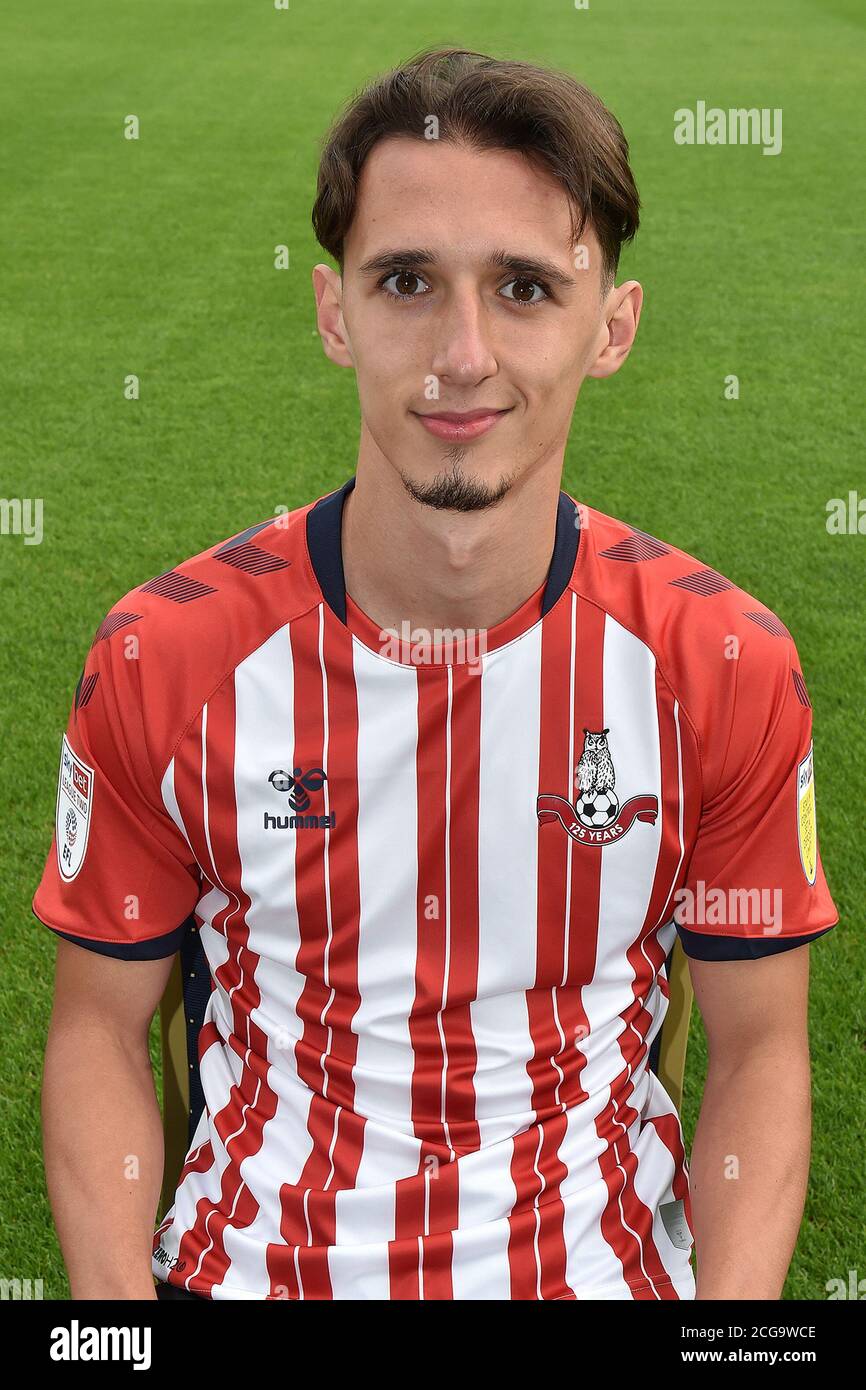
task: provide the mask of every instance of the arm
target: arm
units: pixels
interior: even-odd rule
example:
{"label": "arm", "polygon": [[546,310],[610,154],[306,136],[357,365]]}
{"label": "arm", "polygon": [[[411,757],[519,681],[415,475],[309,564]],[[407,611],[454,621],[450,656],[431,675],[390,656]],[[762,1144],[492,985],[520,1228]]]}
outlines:
{"label": "arm", "polygon": [[50,1201],[69,1277],[72,1299],[155,1299],[150,1255],[163,1169],[163,1131],[148,1052],[148,1027],[165,989],[173,956],[152,961],[122,960],[98,953],[58,938],[54,1002],[45,1055],[42,1100],[45,1168]]}
{"label": "arm", "polygon": [[759,959],[720,961],[689,960],[691,977],[708,1038],[709,1067],[690,1164],[690,1182],[697,1265],[697,1299],[779,1299],[802,1219],[809,1170],[811,1131],[811,1081],[807,1023],[809,950],[801,946]]}

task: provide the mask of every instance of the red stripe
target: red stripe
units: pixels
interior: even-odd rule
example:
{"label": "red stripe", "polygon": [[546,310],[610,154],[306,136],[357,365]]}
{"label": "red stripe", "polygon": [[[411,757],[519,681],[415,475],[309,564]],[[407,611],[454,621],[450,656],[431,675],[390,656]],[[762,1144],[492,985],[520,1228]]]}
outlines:
{"label": "red stripe", "polygon": [[[457,1154],[479,1150],[481,1141],[476,1115],[475,1075],[477,1068],[477,1050],[471,1021],[471,1002],[477,997],[479,948],[479,895],[478,876],[481,716],[481,676],[470,668],[452,667],[450,784],[448,841],[450,906],[448,917],[450,938],[444,1006],[441,1021],[445,1044],[443,1105],[449,1145]],[[451,1266],[453,1253],[451,1233],[459,1224],[459,1175],[456,1160],[432,1170],[428,1179],[427,1235],[422,1244],[422,1294],[425,1299],[453,1299]]]}
{"label": "red stripe", "polygon": [[[653,1214],[639,1198],[634,1187],[637,1159],[629,1144],[626,1127],[634,1122],[637,1112],[623,1101],[620,1093],[628,1073],[623,1073],[612,1083],[612,1096],[596,1123],[597,1131],[606,1145],[598,1160],[611,1199],[601,1219],[601,1231],[621,1262],[623,1278],[631,1285],[634,1298],[675,1299],[679,1297],[670,1283],[670,1275],[663,1265],[653,1238]],[[628,1080],[628,1092],[633,1088]]]}
{"label": "red stripe", "polygon": [[416,913],[417,927],[415,995],[409,1019],[409,1032],[414,1054],[412,1086],[412,1117],[416,1135],[425,1140],[451,1149],[443,1114],[444,1047],[438,1021],[445,990],[446,957],[448,950],[449,910],[447,844],[449,751],[448,747],[449,685],[448,668],[425,668],[418,672],[418,737],[416,755],[416,773],[418,792],[418,875]]}
{"label": "red stripe", "polygon": [[[265,1123],[276,1113],[276,1096],[267,1083],[266,1037],[251,1017],[261,1000],[255,974],[260,958],[249,950],[246,916],[250,903],[242,892],[234,783],[235,733],[235,694],[233,677],[222,684],[196,722],[198,736],[185,739],[183,756],[175,768],[175,793],[199,862],[210,881],[225,891],[229,902],[213,919],[214,929],[225,933],[229,959],[216,970],[216,979],[231,1001],[233,1031],[227,1043],[242,1061],[240,1083],[232,1087],[228,1103],[210,1119],[226,1149],[228,1161],[220,1179],[220,1193],[216,1203],[200,1199],[195,1222],[182,1239],[178,1257],[184,1262],[185,1283],[194,1277],[197,1291],[210,1294],[214,1285],[223,1281],[230,1262],[223,1242],[226,1225],[241,1229],[253,1222],[259,1207],[242,1178],[239,1165],[261,1147]],[[202,791],[201,730],[206,727],[207,809]],[[200,1059],[211,1044],[223,1045],[204,1027],[200,1041]],[[237,884],[239,895],[222,887],[225,883]]]}
{"label": "red stripe", "polygon": [[[297,1072],[312,1094],[307,1120],[312,1147],[296,1183],[284,1183],[280,1189],[282,1244],[269,1244],[266,1258],[272,1295],[293,1299],[311,1296],[326,1299],[333,1297],[327,1269],[327,1250],[320,1247],[314,1254],[309,1218],[311,1192],[322,1188],[331,1170],[327,1156],[338,1126],[338,1111],[320,1098],[328,1092],[328,1054],[332,1035],[326,1019],[333,993],[326,982],[330,932],[324,834],[315,831],[295,833],[295,894],[300,942],[295,965],[304,982],[296,1007],[302,1031],[294,1047]],[[321,610],[318,606],[290,625],[290,646],[293,671],[304,676],[303,689],[296,678],[294,685],[294,728],[285,732],[292,745],[292,767],[304,771],[325,765],[325,692],[323,680],[318,679]],[[333,1238],[333,1213],[329,1223],[327,1208],[315,1211],[319,1233]]]}
{"label": "red stripe", "polygon": [[281,1186],[281,1235],[286,1246],[269,1245],[268,1266],[273,1288],[288,1289],[288,1296],[328,1300],[333,1296],[328,1265],[328,1248],[336,1242],[336,1191],[354,1187],[363,1150],[364,1120],[355,1114],[353,1070],[357,1057],[357,1038],[350,1026],[359,1006],[358,967],[360,908],[357,831],[358,813],[357,756],[358,712],[350,643],[322,606],[293,623],[290,632],[294,670],[311,673],[302,690],[296,685],[294,712],[293,768],[339,767],[341,774],[333,786],[325,780],[317,813],[335,814],[340,833],[332,835],[329,829],[298,832],[295,838],[296,899],[300,938],[296,967],[305,982],[297,1007],[303,1030],[295,1048],[297,1071],[313,1093],[307,1123],[313,1146],[296,1183]]}
{"label": "red stripe", "polygon": [[650,1117],[649,1123],[653,1125],[661,1140],[668,1148],[674,1157],[676,1165],[672,1183],[673,1199],[685,1201],[686,1206],[686,1215],[691,1229],[691,1209],[687,1165],[685,1153],[681,1137],[680,1126],[676,1116],[672,1115]]}
{"label": "red stripe", "polygon": [[[422,668],[418,672],[418,735],[416,773],[419,790],[416,991],[408,1025],[414,1053],[412,1111],[415,1134],[423,1141],[419,1175],[398,1185],[395,1210],[396,1240],[389,1251],[392,1297],[452,1298],[452,1231],[459,1223],[458,1171],[454,1156],[480,1147],[480,1133],[476,1117],[474,1079],[478,1058],[471,1022],[471,1003],[477,995],[479,917],[477,872],[480,762],[481,681],[476,673],[461,667]],[[413,1261],[410,1240],[423,1235],[419,1260]]]}
{"label": "red stripe", "polygon": [[418,735],[416,751],[416,786],[425,789],[417,804],[417,857],[415,998],[407,1021],[414,1059],[411,1087],[411,1107],[414,1132],[422,1140],[417,1173],[395,1183],[395,1237],[388,1247],[390,1299],[399,1300],[420,1299],[421,1234],[424,1230],[428,1211],[426,1165],[450,1164],[452,1154],[447,1144],[444,1123],[433,1123],[431,1117],[440,1114],[443,1057],[436,1020],[443,993],[446,929],[446,776],[447,668],[427,669],[421,677],[421,667],[416,674],[418,707]]}
{"label": "red stripe", "polygon": [[[548,1069],[549,1105],[559,1104],[570,1109],[589,1098],[580,1080],[586,1059],[582,1044],[590,1027],[582,1000],[582,986],[593,978],[596,959],[602,849],[595,846],[576,846],[567,835],[560,834],[569,888],[567,896],[567,926],[563,947],[560,983],[554,994],[562,1044],[557,1064],[562,1077],[552,1092],[549,1088],[551,1073]],[[575,799],[576,769],[583,747],[585,726],[595,730],[603,727],[603,666],[604,614],[595,606],[572,595],[575,641],[568,632],[568,649],[571,653],[574,696],[568,713],[570,739],[564,746],[568,794]],[[565,1245],[562,1225],[564,1207],[544,1206],[540,1246],[544,1255],[547,1224],[556,1219],[562,1252],[560,1288],[548,1290],[545,1279],[542,1283],[543,1297],[561,1297],[571,1291],[566,1279]],[[567,1129],[565,1116],[556,1128],[557,1151]],[[563,1164],[556,1191],[568,1173]]]}
{"label": "red stripe", "polygon": [[459,1174],[456,1160],[435,1165],[426,1162],[425,1184],[426,1188],[426,1214],[424,1226],[425,1234],[421,1242],[420,1281],[420,1297],[426,1300],[454,1300],[452,1277],[453,1243],[452,1231],[459,1225]]}
{"label": "red stripe", "polygon": [[452,667],[450,830],[448,848],[450,872],[450,943],[445,1011],[442,1018],[446,1049],[445,1093],[444,1105],[450,1145],[459,1153],[478,1150],[481,1140],[476,1115],[475,1075],[477,1068],[477,1051],[471,1020],[471,1002],[477,997],[479,952],[479,890],[478,877],[481,715],[481,677],[466,668]]}
{"label": "red stripe", "polygon": [[[602,847],[577,845],[557,827],[556,838],[562,841],[569,875],[568,922],[561,981],[565,987],[557,991],[558,1012],[565,1040],[562,1057],[563,1080],[556,1097],[569,1108],[588,1098],[580,1080],[586,1057],[580,1045],[588,1034],[589,1022],[582,1001],[582,985],[592,981],[596,963],[602,858]],[[584,727],[599,731],[603,726],[603,651],[605,614],[594,605],[578,598],[576,602],[576,640],[574,656],[575,697],[571,717],[571,756],[568,762],[568,796],[576,801],[576,769],[584,746]]]}
{"label": "red stripe", "polygon": [[[474,1080],[478,1055],[471,1024],[471,1002],[477,995],[479,913],[477,881],[481,686],[479,676],[464,668],[427,668],[418,671],[418,737],[416,771],[419,798],[416,990],[408,1025],[414,1053],[412,1108],[414,1129],[423,1144],[419,1175],[397,1186],[395,1215],[396,1237],[389,1252],[392,1297],[452,1298],[452,1231],[459,1223],[458,1171],[453,1156],[479,1148],[480,1134],[476,1118]],[[423,1234],[419,1261],[412,1262],[410,1239]]]}
{"label": "red stripe", "polygon": [[[551,825],[538,825],[536,982],[527,1000],[533,1055],[526,1068],[532,1083],[532,1106],[544,1129],[516,1138],[511,1172],[517,1194],[510,1219],[509,1256],[513,1297],[556,1298],[567,1297],[564,1207],[558,1192],[568,1172],[558,1154],[566,1129],[564,1110],[587,1098],[579,1079],[586,1060],[581,1045],[589,1026],[581,999],[581,982],[591,979],[595,954],[595,931],[590,924],[597,923],[601,849],[589,846],[576,851],[571,839]],[[573,796],[575,766],[583,745],[582,725],[601,728],[601,658],[604,618],[600,610],[570,594],[547,618],[542,633],[540,700],[542,711],[538,794]],[[525,1219],[526,1207],[538,1205],[533,1224]]]}
{"label": "red stripe", "polygon": [[[683,817],[682,837],[686,846],[694,843],[701,814],[702,776],[699,756],[691,724],[661,675],[657,671],[656,680],[662,771],[663,806],[662,825],[662,847],[658,877],[651,904],[654,911],[653,923],[656,927],[671,919],[674,890],[685,882],[688,866],[688,854],[681,859],[679,823],[680,809]],[[681,809],[679,785],[680,776],[683,786]]]}
{"label": "red stripe", "polygon": [[424,1230],[426,1204],[425,1155],[430,1146],[425,1146],[417,1175],[398,1180],[395,1186],[395,1239],[388,1243],[389,1299],[400,1301],[420,1299],[420,1270],[421,1252],[419,1232]]}
{"label": "red stripe", "polygon": [[518,1195],[509,1217],[509,1256],[511,1280],[511,1298],[518,1300],[552,1300],[566,1297],[572,1292],[566,1280],[566,1257],[563,1227],[564,1205],[559,1188],[568,1172],[558,1155],[567,1127],[567,1116],[562,1112],[545,1123],[534,1124],[514,1138],[511,1174]]}
{"label": "red stripe", "polygon": [[[630,1102],[634,1092],[633,1072],[646,1061],[647,1037],[653,1018],[643,1004],[665,959],[657,934],[658,923],[679,858],[679,763],[672,697],[666,683],[656,672],[655,691],[659,736],[661,784],[661,827],[660,846],[649,903],[642,927],[626,953],[633,972],[633,1005],[620,1014],[623,1024],[618,1040],[626,1066],[612,1082],[611,1099],[596,1127],[601,1138],[611,1141],[611,1149],[599,1158],[608,1188],[625,1218],[621,1225],[610,1206],[601,1225],[622,1263],[624,1279],[631,1284],[649,1283],[649,1288],[635,1297],[678,1298],[653,1238],[653,1212],[638,1197],[635,1182],[638,1161],[629,1144],[628,1130],[638,1116]],[[670,1150],[676,1167],[684,1156],[678,1141]]]}

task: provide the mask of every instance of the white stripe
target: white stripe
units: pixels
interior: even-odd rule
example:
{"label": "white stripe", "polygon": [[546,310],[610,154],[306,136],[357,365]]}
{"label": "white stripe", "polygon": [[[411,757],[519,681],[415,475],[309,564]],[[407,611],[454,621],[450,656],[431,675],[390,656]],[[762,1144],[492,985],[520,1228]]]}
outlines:
{"label": "white stripe", "polygon": [[683,829],[684,817],[684,792],[682,754],[681,731],[679,719],[679,702],[675,699],[673,709],[677,740],[678,794],[678,836],[680,852],[676,868],[673,875],[670,888],[661,914],[658,920],[660,922],[666,919],[671,897],[675,890],[685,852]]}
{"label": "white stripe", "polygon": [[168,812],[182,834],[195,858],[194,852],[186,829],[176,796],[175,781],[175,759],[172,757],[165,771],[161,786],[161,793],[163,802]]}
{"label": "white stripe", "polygon": [[534,1211],[534,1225],[533,1248],[536,1271],[536,1293],[538,1300],[542,1299],[542,1279],[541,1258],[539,1246],[540,1222],[540,1213],[538,1209],[547,1185],[544,1177],[538,1166],[538,1162],[543,1144],[544,1132],[543,1124],[538,1123],[538,1141],[533,1159],[533,1169],[539,1181],[539,1190],[533,1203]]}
{"label": "white stripe", "polygon": [[[581,993],[590,1033],[580,1044],[586,1060],[580,1079],[591,1098],[578,1107],[579,1124],[572,1113],[559,1154],[569,1171],[562,1190],[589,1181],[588,1162],[604,1154],[594,1123],[611,1099],[611,1079],[626,1068],[618,1045],[623,1026],[620,1014],[632,998],[634,972],[627,955],[643,922],[651,895],[662,830],[660,816],[655,826],[636,820],[624,837],[605,846],[601,854],[596,960],[592,977]],[[616,775],[616,794],[621,806],[634,795],[653,794],[661,798],[659,733],[655,691],[655,659],[651,650],[607,614],[603,631],[603,714]],[[585,1199],[566,1202],[567,1283],[577,1292],[588,1276],[594,1285],[624,1284],[620,1262],[601,1230],[601,1215],[609,1198],[603,1182],[600,1188],[587,1191]],[[651,1015],[662,1006],[663,997],[656,983],[645,1004]],[[613,1147],[621,1180],[626,1176]],[[596,1212],[595,1221],[587,1222],[588,1210]],[[620,1221],[629,1229],[620,1203]],[[619,1134],[626,1132],[618,1121]],[[639,1096],[631,1099],[639,1107]]]}
{"label": "white stripe", "polygon": [[[575,785],[575,761],[574,738],[575,716],[575,662],[577,593],[571,592],[571,612],[569,660],[569,693],[568,710],[569,714],[567,778],[565,784],[572,796]],[[566,895],[564,918],[564,944],[562,986],[566,983],[569,957],[570,939],[572,857],[574,849],[574,843],[571,836],[567,836]],[[557,1100],[559,1088],[559,1082],[557,1088]]]}
{"label": "white stripe", "polygon": [[265,1124],[260,1149],[242,1162],[243,1175],[259,1211],[247,1228],[226,1227],[223,1238],[231,1263],[222,1287],[238,1286],[265,1294],[271,1285],[266,1263],[268,1243],[280,1241],[281,1185],[296,1184],[313,1147],[307,1125],[312,1094],[296,1073],[295,1045],[302,1032],[297,1005],[305,983],[294,966],[301,941],[295,890],[295,831],[264,829],[264,814],[283,815],[288,811],[287,800],[269,784],[270,773],[279,768],[291,769],[294,745],[295,705],[295,675],[288,627],[280,629],[239,665],[235,673],[235,789],[241,884],[251,903],[246,917],[249,950],[260,958],[254,974],[261,1000],[251,1017],[267,1038],[268,1085],[275,1094],[273,1118]]}
{"label": "white stripe", "polygon": [[[447,683],[448,693],[446,723],[446,755],[444,853],[445,883],[445,928],[443,981],[441,1003],[436,1019],[443,1061],[440,1091],[440,1118],[443,1125],[445,1142],[454,1156],[454,1151],[446,1118],[446,1099],[448,1052],[442,1017],[442,1012],[447,1006],[447,1001],[451,951],[451,873],[450,850],[451,796],[453,688],[453,672],[450,664],[447,668]],[[425,1233],[429,1233],[429,1228],[425,1225]]]}
{"label": "white stripe", "polygon": [[[570,593],[571,608],[569,662],[568,741],[568,759],[567,774],[564,784],[571,798],[574,792],[576,771],[574,741],[574,730],[576,721],[575,696],[576,638],[577,594]],[[568,973],[570,948],[571,896],[573,866],[572,861],[575,846],[571,837],[567,835],[566,858],[566,889],[563,932],[563,969],[561,987],[566,985]],[[564,1051],[566,1043],[564,1031],[560,1020],[557,989],[551,991],[553,1014],[560,1042],[560,1049]],[[554,1057],[553,1065],[558,1074],[554,1095],[557,1103],[562,1105],[560,1093],[565,1074]]]}
{"label": "white stripe", "polygon": [[422,1152],[412,1124],[413,1051],[408,1023],[414,1001],[418,930],[424,930],[424,919],[418,920],[418,793],[416,771],[418,732],[418,673],[416,668],[383,661],[356,640],[353,644],[353,669],[358,709],[357,749],[359,913],[358,981],[359,1005],[351,1026],[357,1039],[353,1076],[355,1113],[365,1117],[363,1146],[354,1189],[338,1191],[335,1204],[337,1242],[329,1251],[329,1271],[335,1299],[389,1299],[390,1281],[387,1241],[395,1236],[395,1182],[417,1175]]}
{"label": "white stripe", "polygon": [[507,1218],[518,1195],[511,1174],[515,1136],[533,1121],[532,1088],[526,1065],[535,1053],[528,1017],[527,992],[533,987],[537,971],[537,796],[540,747],[541,623],[517,642],[484,654],[482,666],[479,764],[478,911],[478,973],[476,997],[469,1009],[477,1059],[474,1084],[481,1149],[459,1158],[459,1229],[453,1233],[452,1282],[455,1299],[506,1299],[510,1298],[509,1229]]}
{"label": "white stripe", "polygon": [[[320,1059],[323,1080],[322,1095],[327,1098],[329,1077],[325,1062],[332,1049],[333,1033],[330,1024],[326,1024],[326,1016],[335,998],[335,992],[330,983],[329,972],[329,957],[333,934],[329,855],[329,845],[330,827],[326,825],[324,833],[324,873],[327,931],[323,965],[324,983],[331,993],[321,1013],[320,1021],[327,1029],[326,1047]],[[323,651],[324,635],[324,604],[319,604],[319,639],[318,650],[322,687],[323,723],[323,768],[328,769],[329,729],[328,683]],[[323,788],[325,815],[330,814],[329,785],[326,777]],[[336,1132],[336,1114],[334,1118]]]}
{"label": "white stripe", "polygon": [[509,649],[495,649],[483,657],[480,724],[478,886],[478,991],[470,1011],[477,1056],[475,1079],[476,1113],[482,1146],[510,1139],[533,1120],[532,1087],[526,1066],[534,1054],[526,995],[534,987],[537,971],[537,923],[538,823],[536,815],[540,746],[541,627],[540,623]]}

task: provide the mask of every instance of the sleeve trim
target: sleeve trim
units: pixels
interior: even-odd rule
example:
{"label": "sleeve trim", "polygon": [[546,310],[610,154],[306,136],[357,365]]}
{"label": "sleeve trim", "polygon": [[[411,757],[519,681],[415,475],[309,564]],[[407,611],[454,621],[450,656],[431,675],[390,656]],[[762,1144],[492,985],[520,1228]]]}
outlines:
{"label": "sleeve trim", "polygon": [[812,933],[797,936],[779,937],[738,937],[706,935],[675,924],[687,957],[702,960],[733,960],[765,957],[810,943],[834,928],[838,921],[838,916],[834,921]]}
{"label": "sleeve trim", "polygon": [[174,954],[180,949],[186,934],[189,923],[189,918],[167,934],[135,942],[110,942],[69,933],[53,926],[38,914],[35,909],[31,909],[35,918],[58,936],[84,948],[113,958],[133,960],[152,960],[164,958]]}

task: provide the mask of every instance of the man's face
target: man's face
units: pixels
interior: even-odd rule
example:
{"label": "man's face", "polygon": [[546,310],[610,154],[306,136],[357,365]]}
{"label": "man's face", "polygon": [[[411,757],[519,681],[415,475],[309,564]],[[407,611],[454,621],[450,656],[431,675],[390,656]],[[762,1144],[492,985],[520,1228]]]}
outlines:
{"label": "man's face", "polygon": [[475,151],[443,141],[390,138],[375,145],[362,170],[355,216],[346,240],[343,278],[323,265],[314,270],[320,330],[329,358],[356,371],[365,438],[362,443],[398,472],[410,494],[429,505],[467,510],[491,504],[553,453],[561,459],[577,395],[584,377],[614,372],[628,352],[639,317],[641,292],[635,281],[603,294],[601,252],[592,228],[586,227],[579,247],[573,244],[567,196],[555,178],[512,151]]}

